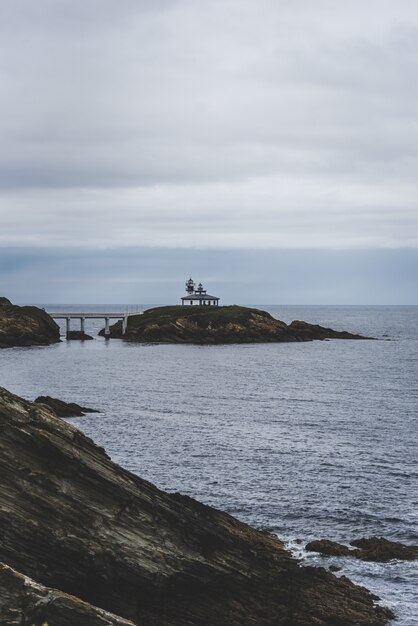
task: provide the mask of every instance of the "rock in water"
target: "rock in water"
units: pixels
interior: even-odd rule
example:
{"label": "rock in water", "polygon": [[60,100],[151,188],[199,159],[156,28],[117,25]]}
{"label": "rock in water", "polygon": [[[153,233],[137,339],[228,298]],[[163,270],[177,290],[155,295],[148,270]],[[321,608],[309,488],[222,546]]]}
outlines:
{"label": "rock in water", "polygon": [[349,556],[352,552],[349,547],[330,540],[323,539],[321,540],[316,540],[309,542],[306,546],[306,550],[309,551],[317,552],[326,556]]}
{"label": "rock in water", "polygon": [[[296,320],[289,325],[274,318],[266,311],[240,306],[213,307],[203,306],[169,306],[150,309],[141,314],[128,316],[127,331],[123,336],[126,340],[142,342],[181,343],[211,344],[280,342],[300,342],[332,338],[341,339],[367,339],[367,337],[334,330]],[[120,321],[110,327],[110,337],[122,338],[122,321]],[[104,329],[99,334],[104,336]]]}
{"label": "rock in water", "polygon": [[5,298],[0,298],[0,348],[4,348],[16,346],[48,345],[60,341],[60,331],[59,327],[49,315],[44,310],[31,306],[17,306],[13,305]]}
{"label": "rock in water", "polygon": [[[46,588],[51,587],[140,625],[177,626],[306,626],[383,625],[393,616],[389,610],[374,605],[373,597],[365,589],[322,569],[301,567],[277,538],[253,529],[228,515],[180,495],[166,493],[111,462],[106,453],[74,427],[58,418],[45,406],[28,402],[0,388],[0,561]],[[27,603],[25,595],[13,591],[14,579],[3,575],[0,579],[3,615],[21,615]],[[39,602],[37,618],[36,626],[48,621],[49,603]],[[58,603],[53,624],[68,624],[58,612],[67,610]],[[80,619],[73,623],[91,624]],[[97,625],[107,623],[97,618]]]}
{"label": "rock in water", "polygon": [[312,541],[306,545],[306,550],[317,552],[327,556],[350,556],[364,561],[385,562],[396,559],[401,560],[414,560],[418,559],[418,546],[410,546],[388,540],[382,537],[371,537],[354,540],[349,543],[352,548],[345,545],[325,539]]}
{"label": "rock in water", "polygon": [[418,560],[418,546],[409,546],[401,543],[388,540],[382,537],[371,537],[354,540],[350,543],[357,548],[354,552],[355,557],[365,561],[384,562],[396,559],[401,560]]}
{"label": "rock in water", "polygon": [[42,404],[46,405],[51,409],[52,409],[57,416],[65,418],[68,417],[77,417],[85,415],[87,413],[96,413],[100,412],[91,408],[81,406],[75,403],[68,403],[59,399],[54,398],[47,396],[40,396],[33,401],[38,404]]}

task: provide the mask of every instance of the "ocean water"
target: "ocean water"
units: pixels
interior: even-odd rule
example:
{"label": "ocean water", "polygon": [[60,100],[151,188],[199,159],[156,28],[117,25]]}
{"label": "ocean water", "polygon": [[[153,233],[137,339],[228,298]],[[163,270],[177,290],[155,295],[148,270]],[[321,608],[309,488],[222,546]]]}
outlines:
{"label": "ocean water", "polygon": [[[0,351],[0,385],[31,400],[42,393],[101,409],[101,413],[70,420],[108,452],[114,461],[168,491],[179,491],[228,512],[257,527],[278,533],[307,564],[328,566],[335,563],[343,567],[340,573],[375,592],[397,614],[396,626],[418,626],[418,562],[393,562],[385,564],[365,563],[351,559],[325,558],[304,552],[303,544],[318,537],[347,542],[359,537],[374,535],[418,545],[418,307],[299,307],[266,305],[260,306],[286,322],[297,319],[376,337],[380,341],[352,341],[336,340],[310,343],[209,346],[133,344],[99,338],[89,342],[67,342],[44,348],[18,348]],[[96,333],[102,326],[101,321],[86,321],[86,332]],[[112,310],[126,310],[123,306],[112,306]],[[100,308],[92,305],[86,311]]]}

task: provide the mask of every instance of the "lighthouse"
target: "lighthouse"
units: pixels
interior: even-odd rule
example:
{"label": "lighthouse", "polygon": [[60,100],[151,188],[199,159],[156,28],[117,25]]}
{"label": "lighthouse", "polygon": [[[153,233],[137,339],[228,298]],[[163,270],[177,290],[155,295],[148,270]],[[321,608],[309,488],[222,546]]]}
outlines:
{"label": "lighthouse", "polygon": [[181,298],[182,306],[219,306],[219,298],[211,295],[207,294],[207,292],[203,287],[202,283],[199,283],[197,289],[192,277],[185,283],[186,291],[187,295]]}

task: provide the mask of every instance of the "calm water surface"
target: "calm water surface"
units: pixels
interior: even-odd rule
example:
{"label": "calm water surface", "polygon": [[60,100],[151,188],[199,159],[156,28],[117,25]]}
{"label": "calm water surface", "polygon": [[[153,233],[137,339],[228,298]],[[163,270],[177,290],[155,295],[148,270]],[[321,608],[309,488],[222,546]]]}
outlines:
{"label": "calm water surface", "polygon": [[[322,537],[345,542],[361,536],[380,535],[407,543],[418,543],[418,473],[417,452],[418,376],[418,307],[280,307],[264,305],[274,316],[287,322],[298,319],[381,338],[381,341],[331,341],[294,344],[269,344],[226,346],[145,345],[126,344],[118,340],[63,343],[46,348],[13,349],[0,351],[0,385],[31,400],[44,393],[101,409],[101,414],[70,420],[106,449],[114,461],[167,490],[185,493],[228,512],[257,527],[273,531],[286,540],[309,564],[342,564],[344,574],[378,594],[397,614],[396,626],[418,626],[418,563],[373,564],[341,559],[326,559],[303,553],[296,541]],[[95,333],[101,326],[100,322],[86,321],[86,330]]]}

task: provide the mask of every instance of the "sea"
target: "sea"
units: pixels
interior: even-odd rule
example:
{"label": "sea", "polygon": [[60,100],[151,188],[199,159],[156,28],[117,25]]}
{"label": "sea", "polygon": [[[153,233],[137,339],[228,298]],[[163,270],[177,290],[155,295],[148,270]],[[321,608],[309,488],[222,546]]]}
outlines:
{"label": "sea", "polygon": [[[368,563],[348,558],[327,558],[303,549],[307,541],[323,538],[346,543],[358,538],[376,535],[407,544],[418,544],[418,306],[302,306],[256,305],[287,323],[296,319],[374,337],[378,340],[355,341],[337,340],[291,343],[205,346],[126,343],[116,339],[105,340],[95,334],[104,326],[101,320],[86,320],[86,331],[95,337],[94,341],[67,341],[48,347],[15,348],[0,351],[0,385],[28,399],[48,395],[100,409],[100,413],[69,420],[108,452],[115,462],[169,492],[181,492],[227,512],[256,527],[278,534],[304,563],[315,566],[339,565],[341,574],[368,588],[396,613],[395,626],[418,626],[418,562]],[[120,311],[139,312],[148,305],[45,305],[46,310]]]}

